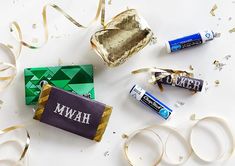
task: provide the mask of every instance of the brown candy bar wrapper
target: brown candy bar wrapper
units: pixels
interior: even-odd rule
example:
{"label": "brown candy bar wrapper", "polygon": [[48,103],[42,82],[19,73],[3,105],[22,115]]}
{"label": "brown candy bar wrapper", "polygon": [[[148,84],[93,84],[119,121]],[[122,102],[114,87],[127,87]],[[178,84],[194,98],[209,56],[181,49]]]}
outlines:
{"label": "brown candy bar wrapper", "polygon": [[39,120],[39,121],[53,126],[73,133],[95,141],[101,141],[102,136],[104,133],[110,117],[113,108],[102,103],[77,95],[46,84],[43,86],[38,102],[38,106],[35,112],[34,119]]}
{"label": "brown candy bar wrapper", "polygon": [[138,15],[137,11],[134,9],[129,9],[114,17],[105,27],[105,29],[97,32],[91,37],[91,44],[94,49],[99,56],[106,62],[108,66],[112,67],[117,66],[123,63],[131,56],[139,51],[147,45],[153,37],[153,33],[149,27],[146,22],[142,17]]}
{"label": "brown candy bar wrapper", "polygon": [[[156,83],[161,84],[165,84],[174,86],[182,88],[191,90],[196,92],[200,91],[198,92],[202,91],[203,85],[203,83],[204,81],[200,79],[197,79],[190,77],[176,75],[175,74],[173,78],[172,75],[169,75],[157,81]],[[156,72],[155,75],[155,77],[157,77],[161,74],[160,72]]]}

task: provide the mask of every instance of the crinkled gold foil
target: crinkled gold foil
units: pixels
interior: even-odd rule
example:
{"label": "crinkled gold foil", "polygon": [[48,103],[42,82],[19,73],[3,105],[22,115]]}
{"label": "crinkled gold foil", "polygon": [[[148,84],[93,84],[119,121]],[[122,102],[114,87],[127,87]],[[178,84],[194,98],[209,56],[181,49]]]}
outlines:
{"label": "crinkled gold foil", "polygon": [[[136,74],[144,72],[148,72],[151,73],[151,78],[148,82],[150,83],[157,84],[160,90],[163,91],[163,88],[162,83],[158,82],[160,80],[168,76],[171,76],[173,80],[173,84],[177,84],[175,83],[176,81],[176,77],[179,76],[193,77],[193,73],[190,73],[186,71],[179,70],[167,69],[163,69],[154,67],[152,68],[143,68],[132,71],[132,74]],[[157,77],[155,74],[155,72],[158,72],[159,74]]]}
{"label": "crinkled gold foil", "polygon": [[97,32],[91,37],[91,42],[92,46],[100,57],[111,67],[117,66],[123,63],[131,56],[139,51],[147,45],[150,41],[153,35],[153,33],[145,21],[142,17],[138,15],[137,11],[134,9],[129,9],[114,17],[105,27],[105,29]]}
{"label": "crinkled gold foil", "polygon": [[218,8],[216,4],[214,4],[214,5],[210,11],[210,14],[213,16],[215,16],[215,10],[219,9]]}
{"label": "crinkled gold foil", "polygon": [[103,135],[105,131],[110,117],[112,112],[112,107],[106,105],[105,108],[104,113],[103,111],[102,117],[97,129],[95,137],[92,139],[98,142],[101,141]]}
{"label": "crinkled gold foil", "polygon": [[43,112],[44,114],[46,104],[49,98],[50,93],[52,88],[52,86],[48,84],[45,84],[42,89],[38,100],[38,107],[35,112],[34,118],[35,120],[39,120],[40,122]]}

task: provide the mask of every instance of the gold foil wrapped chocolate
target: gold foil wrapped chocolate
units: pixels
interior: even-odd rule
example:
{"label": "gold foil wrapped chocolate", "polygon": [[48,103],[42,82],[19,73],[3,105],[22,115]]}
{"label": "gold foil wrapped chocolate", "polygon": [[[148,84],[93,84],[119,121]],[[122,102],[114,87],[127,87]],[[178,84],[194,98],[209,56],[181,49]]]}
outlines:
{"label": "gold foil wrapped chocolate", "polygon": [[148,44],[151,40],[153,36],[153,33],[149,27],[146,22],[142,17],[138,15],[137,11],[134,9],[129,9],[114,17],[105,27],[105,29],[96,32],[91,38],[91,44],[94,49],[99,56],[106,62],[108,66],[113,67],[117,66],[123,63],[130,57],[134,54],[138,52]]}

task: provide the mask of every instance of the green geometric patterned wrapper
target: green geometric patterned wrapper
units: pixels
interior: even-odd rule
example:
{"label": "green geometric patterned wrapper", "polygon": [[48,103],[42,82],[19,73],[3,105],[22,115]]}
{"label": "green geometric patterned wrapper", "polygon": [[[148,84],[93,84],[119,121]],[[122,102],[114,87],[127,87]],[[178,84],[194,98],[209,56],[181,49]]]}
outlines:
{"label": "green geometric patterned wrapper", "polygon": [[81,95],[88,97],[92,99],[95,99],[94,85],[93,72],[93,66],[91,65],[78,65],[74,66],[66,66],[46,67],[32,68],[28,68],[24,70],[25,84],[25,91],[26,105],[32,105],[37,103],[41,90],[41,88],[44,83],[48,83],[53,86]]}

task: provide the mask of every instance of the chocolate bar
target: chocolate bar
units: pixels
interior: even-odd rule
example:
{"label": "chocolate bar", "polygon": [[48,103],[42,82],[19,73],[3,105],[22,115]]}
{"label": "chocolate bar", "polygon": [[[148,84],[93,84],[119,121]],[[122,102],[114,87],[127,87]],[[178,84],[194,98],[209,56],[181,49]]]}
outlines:
{"label": "chocolate bar", "polygon": [[91,65],[74,65],[72,66],[64,66],[46,67],[32,68],[28,68],[24,70],[25,82],[25,92],[26,104],[28,105],[32,105],[37,103],[40,92],[43,85],[43,84],[47,83],[53,86],[81,95],[88,97],[92,99],[95,99],[94,85],[93,74],[93,66]]}
{"label": "chocolate bar", "polygon": [[34,119],[39,120],[39,121],[53,126],[73,133],[95,141],[100,141],[104,133],[110,117],[113,108],[104,104],[75,94],[52,86],[48,84],[45,84],[42,89],[38,102],[38,108],[36,109]]}
{"label": "chocolate bar", "polygon": [[[203,83],[204,81],[200,79],[190,78],[192,77],[181,76],[173,75],[176,77],[172,78],[172,75],[168,75],[170,76],[167,76],[157,81],[157,83],[161,83],[174,86],[182,88],[191,90],[196,92],[198,91],[202,91],[203,85]],[[155,75],[155,77],[157,77],[161,74],[160,72],[156,72]]]}

